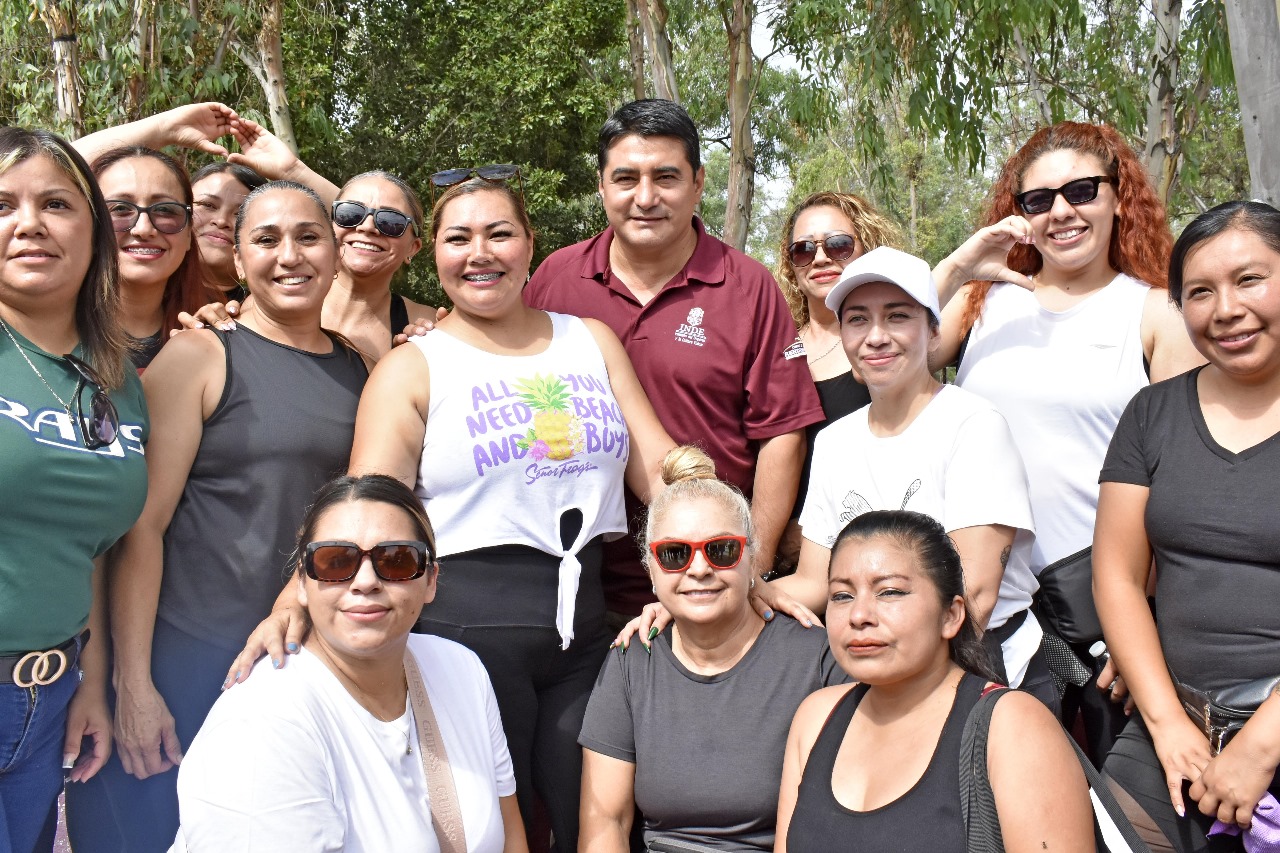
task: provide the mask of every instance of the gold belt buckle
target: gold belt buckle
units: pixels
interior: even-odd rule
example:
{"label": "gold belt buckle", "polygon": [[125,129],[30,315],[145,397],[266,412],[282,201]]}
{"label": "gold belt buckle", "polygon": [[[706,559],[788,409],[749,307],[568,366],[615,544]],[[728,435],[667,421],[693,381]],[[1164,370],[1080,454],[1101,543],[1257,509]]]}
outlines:
{"label": "gold belt buckle", "polygon": [[[14,667],[12,675],[14,685],[23,688],[30,688],[34,686],[47,686],[57,681],[67,671],[68,661],[65,652],[57,648],[44,651],[32,651],[23,656]],[[21,674],[24,668],[30,662],[31,679],[25,679]],[[56,672],[50,673],[56,665]]]}

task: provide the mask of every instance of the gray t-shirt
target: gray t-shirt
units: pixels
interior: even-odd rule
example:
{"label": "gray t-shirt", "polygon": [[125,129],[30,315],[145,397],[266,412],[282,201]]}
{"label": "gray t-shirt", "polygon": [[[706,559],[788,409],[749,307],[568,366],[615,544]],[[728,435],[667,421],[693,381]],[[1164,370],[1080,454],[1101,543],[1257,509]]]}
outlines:
{"label": "gray t-shirt", "polygon": [[781,615],[766,625],[753,645],[732,669],[710,677],[690,672],[673,654],[670,629],[652,641],[652,655],[645,654],[637,640],[626,654],[617,649],[607,659],[590,698],[579,743],[589,750],[635,764],[635,802],[644,816],[645,842],[654,850],[769,851],[773,849],[778,793],[787,735],[793,715],[804,698],[821,687],[850,680],[832,658],[823,628],[806,629],[792,619]]}
{"label": "gray t-shirt", "polygon": [[1215,690],[1280,673],[1280,525],[1276,522],[1280,499],[1280,433],[1236,454],[1224,448],[1213,439],[1203,416],[1197,390],[1198,369],[1139,391],[1121,417],[1107,454],[1100,481],[1146,486],[1150,491],[1145,513],[1146,533],[1156,558],[1157,584],[1155,599],[1158,632],[1168,668],[1178,679],[1204,690]]}

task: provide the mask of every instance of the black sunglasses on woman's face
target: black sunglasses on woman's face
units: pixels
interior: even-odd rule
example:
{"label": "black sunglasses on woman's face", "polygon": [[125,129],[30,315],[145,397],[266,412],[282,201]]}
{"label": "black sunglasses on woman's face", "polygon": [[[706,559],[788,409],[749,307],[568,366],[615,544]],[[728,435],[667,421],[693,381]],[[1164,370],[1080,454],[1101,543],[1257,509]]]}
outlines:
{"label": "black sunglasses on woman's face", "polygon": [[1051,209],[1057,196],[1061,195],[1071,206],[1082,205],[1093,201],[1097,198],[1100,183],[1116,184],[1112,178],[1105,176],[1092,176],[1073,180],[1057,188],[1038,188],[1025,191],[1014,196],[1015,200],[1024,213],[1031,215],[1043,213]]}
{"label": "black sunglasses on woman's face", "polygon": [[407,228],[412,227],[415,235],[419,233],[417,224],[412,218],[397,210],[389,208],[376,208],[368,207],[359,202],[347,200],[338,200],[333,203],[332,216],[334,223],[343,228],[355,228],[361,225],[369,216],[373,216],[375,228],[387,237],[397,238],[404,234]]}

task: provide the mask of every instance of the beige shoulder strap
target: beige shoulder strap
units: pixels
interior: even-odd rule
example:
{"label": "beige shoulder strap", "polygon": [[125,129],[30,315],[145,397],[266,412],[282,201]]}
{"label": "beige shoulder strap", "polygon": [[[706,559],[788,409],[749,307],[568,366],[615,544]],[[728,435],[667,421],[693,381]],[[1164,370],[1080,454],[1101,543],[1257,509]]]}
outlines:
{"label": "beige shoulder strap", "polygon": [[436,832],[441,853],[466,853],[467,848],[461,811],[445,745],[417,663],[410,649],[405,647],[404,663],[409,695],[419,738],[420,753],[427,782],[433,823]]}

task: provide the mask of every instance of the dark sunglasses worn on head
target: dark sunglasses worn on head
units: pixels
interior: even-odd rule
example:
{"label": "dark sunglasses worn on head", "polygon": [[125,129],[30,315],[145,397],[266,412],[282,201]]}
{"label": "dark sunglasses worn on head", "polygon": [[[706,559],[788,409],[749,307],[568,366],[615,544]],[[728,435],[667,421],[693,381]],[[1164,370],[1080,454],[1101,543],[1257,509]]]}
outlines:
{"label": "dark sunglasses worn on head", "polygon": [[[62,357],[81,377],[76,386],[73,397],[73,414],[81,432],[82,440],[87,449],[93,450],[113,444],[119,434],[120,421],[117,409],[104,389],[103,382],[94,369],[78,357],[68,354]],[[87,384],[94,388],[87,417],[83,411],[82,394]]]}
{"label": "dark sunglasses worn on head", "polygon": [[1106,176],[1092,176],[1073,180],[1057,188],[1039,188],[1025,191],[1014,196],[1016,202],[1024,213],[1033,215],[1046,212],[1051,209],[1057,196],[1061,195],[1071,205],[1082,205],[1096,200],[1101,183],[1116,184],[1115,180]]}
{"label": "dark sunglasses worn on head", "polygon": [[692,563],[695,553],[700,551],[708,563],[716,569],[725,570],[735,568],[739,563],[745,550],[747,541],[745,536],[726,535],[700,541],[688,541],[676,539],[668,539],[650,543],[650,549],[661,570],[668,573],[677,573],[685,571]]}
{"label": "dark sunglasses worn on head", "polygon": [[412,227],[416,236],[419,232],[418,225],[412,218],[401,212],[390,208],[370,208],[359,202],[347,200],[338,200],[333,203],[332,214],[334,223],[343,228],[356,228],[370,216],[373,216],[376,229],[386,236],[394,238],[402,236],[408,227]]}
{"label": "dark sunglasses worn on head", "polygon": [[802,240],[791,243],[788,247],[788,257],[793,267],[802,268],[812,264],[816,258],[818,246],[822,247],[827,257],[838,262],[846,260],[853,256],[857,248],[856,239],[849,234],[832,234],[823,240]]}
{"label": "dark sunglasses worn on head", "polygon": [[354,543],[342,541],[318,541],[307,544],[304,551],[303,567],[307,576],[315,580],[328,583],[347,582],[356,576],[365,557],[369,557],[376,575],[384,581],[407,581],[422,577],[433,558],[430,546],[420,541],[389,541],[380,543],[368,549],[363,549]]}
{"label": "dark sunglasses worn on head", "polygon": [[431,205],[434,209],[436,188],[444,189],[462,183],[474,176],[491,183],[504,183],[512,178],[516,178],[521,199],[525,199],[521,169],[516,164],[492,164],[478,167],[445,169],[432,174],[429,179],[431,188]]}
{"label": "dark sunglasses worn on head", "polygon": [[115,232],[128,232],[135,226],[141,215],[145,213],[156,230],[166,234],[175,234],[181,232],[190,222],[191,208],[177,202],[161,202],[148,206],[140,206],[130,202],[121,200],[107,200],[107,206],[111,219],[112,227]]}

